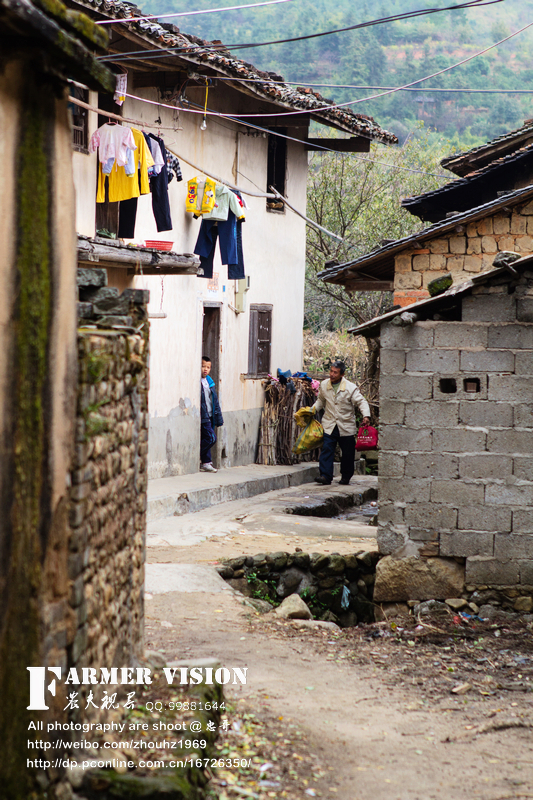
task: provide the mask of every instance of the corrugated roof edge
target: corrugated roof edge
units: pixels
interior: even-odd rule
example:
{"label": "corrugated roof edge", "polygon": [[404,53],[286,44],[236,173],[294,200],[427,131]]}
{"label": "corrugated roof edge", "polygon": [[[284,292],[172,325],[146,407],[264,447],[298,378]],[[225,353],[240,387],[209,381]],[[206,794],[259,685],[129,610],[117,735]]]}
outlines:
{"label": "corrugated roof edge", "polygon": [[526,122],[523,126],[508,133],[500,136],[484,144],[466,151],[448,157],[441,160],[440,165],[449,171],[454,172],[454,166],[459,167],[463,162],[467,161],[470,156],[483,153],[484,151],[489,152],[493,148],[505,142],[512,142],[513,139],[519,139],[529,131],[533,133],[533,120]]}
{"label": "corrugated roof edge", "polygon": [[445,232],[459,224],[470,221],[509,205],[514,205],[533,195],[533,184],[502,196],[491,202],[460,213],[419,231],[388,244],[349,262],[329,268],[318,273],[317,277],[327,282],[333,278],[337,278],[345,271],[350,269],[355,271],[364,267],[368,269],[368,265],[386,255],[393,255],[417,241],[433,237],[436,234]]}
{"label": "corrugated roof edge", "polygon": [[[396,309],[353,328],[347,329],[349,333],[356,335],[371,335],[365,332],[378,328],[384,323],[405,312],[415,312],[419,309],[437,308],[441,305],[446,305],[448,300],[469,292],[474,286],[482,284],[495,277],[505,274],[509,276],[509,280],[513,280],[512,274],[504,267],[499,267],[477,275],[471,279],[455,286],[437,296],[423,299],[407,306]],[[513,262],[511,267],[515,270],[523,269],[533,265],[533,253]]]}
{"label": "corrugated roof edge", "polygon": [[[219,50],[209,49],[210,42],[204,41],[193,35],[185,34],[170,24],[160,24],[153,20],[128,23],[128,17],[142,16],[143,12],[134,4],[125,0],[73,0],[79,5],[92,9],[105,17],[119,20],[161,48],[194,46],[195,53],[186,52],[179,54],[184,60],[204,66],[208,65],[224,73],[229,77],[242,78],[259,78],[261,83],[246,86],[247,93],[251,91],[267,100],[288,109],[297,109],[309,114],[319,121],[336,126],[342,126],[347,132],[389,145],[399,143],[396,135],[380,127],[372,118],[344,108],[321,111],[321,106],[332,105],[324,98],[311,91],[307,93],[301,92],[279,81],[275,81],[266,73],[259,70],[248,62],[224,54],[223,45],[219,45]],[[291,118],[287,118],[288,125]]]}
{"label": "corrugated roof edge", "polygon": [[459,187],[469,185],[476,180],[484,178],[488,174],[512,163],[533,153],[533,143],[520,148],[513,152],[492,161],[484,167],[474,171],[467,176],[453,180],[439,188],[422,194],[404,198],[401,202],[402,207],[410,211],[410,213],[415,213],[411,207],[419,204],[425,200],[440,196]]}

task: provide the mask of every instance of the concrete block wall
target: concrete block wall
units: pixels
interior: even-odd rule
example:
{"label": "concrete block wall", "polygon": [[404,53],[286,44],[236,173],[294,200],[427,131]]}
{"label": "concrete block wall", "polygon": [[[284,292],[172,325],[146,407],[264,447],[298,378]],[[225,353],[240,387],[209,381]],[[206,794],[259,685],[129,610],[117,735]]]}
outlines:
{"label": "concrete block wall", "polygon": [[523,255],[533,252],[533,201],[498,213],[464,226],[461,234],[454,230],[424,242],[423,248],[402,252],[395,257],[395,304],[408,305],[428,295],[427,288],[429,282],[445,273],[451,273],[455,284],[463,282],[478,273],[491,269],[495,255],[502,251],[515,251]]}
{"label": "concrete block wall", "polygon": [[533,272],[527,272],[517,281],[507,276],[478,287],[462,300],[462,321],[422,321],[404,329],[387,323],[381,328],[380,443],[380,502],[378,540],[380,552],[465,558],[467,584],[533,586],[533,336]]}

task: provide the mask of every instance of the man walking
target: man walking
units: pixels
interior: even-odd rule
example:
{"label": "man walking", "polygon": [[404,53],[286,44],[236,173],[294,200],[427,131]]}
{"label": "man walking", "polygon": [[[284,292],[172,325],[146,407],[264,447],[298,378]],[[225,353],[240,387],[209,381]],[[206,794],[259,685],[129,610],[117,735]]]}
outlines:
{"label": "man walking", "polygon": [[217,469],[213,466],[211,454],[211,447],[215,444],[216,440],[215,427],[221,427],[224,423],[217,395],[214,386],[214,381],[210,378],[209,373],[211,369],[211,359],[206,355],[202,356],[201,379],[201,415],[200,470],[208,472],[216,473]]}
{"label": "man walking", "polygon": [[356,422],[354,410],[358,407],[363,417],[363,425],[370,425],[370,409],[367,402],[355,384],[344,379],[345,365],[343,361],[335,361],[330,368],[329,378],[321,382],[318,398],[311,410],[315,412],[325,409],[322,424],[324,431],[324,440],[319,461],[320,476],[315,479],[318,484],[327,485],[332,483],[334,457],[337,441],[341,449],[341,475],[340,484],[348,485],[354,472]]}

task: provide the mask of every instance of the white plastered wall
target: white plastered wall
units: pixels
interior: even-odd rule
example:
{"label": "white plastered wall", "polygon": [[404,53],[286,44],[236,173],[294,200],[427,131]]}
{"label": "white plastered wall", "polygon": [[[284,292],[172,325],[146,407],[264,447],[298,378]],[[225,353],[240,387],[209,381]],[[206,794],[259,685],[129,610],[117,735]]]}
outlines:
{"label": "white plastered wall", "polygon": [[[134,286],[151,290],[150,312],[164,312],[167,318],[151,319],[150,346],[150,477],[198,471],[199,458],[199,385],[204,303],[220,303],[219,396],[226,424],[219,432],[221,462],[227,466],[254,461],[263,391],[260,380],[243,379],[248,369],[249,304],[272,304],[272,372],[277,368],[301,370],[305,257],[305,222],[288,209],[284,212],[267,212],[265,198],[246,197],[248,207],[243,232],[245,271],[250,280],[245,313],[234,313],[236,282],[227,278],[227,266],[221,266],[218,248],[213,272],[218,273],[218,290],[213,290],[206,279],[193,276],[136,276]],[[243,128],[227,120],[208,118],[206,131],[200,131],[201,116],[181,112],[177,124],[172,110],[128,99],[124,106],[124,116],[144,122],[146,131],[158,132],[153,120],[160,116],[162,128],[176,124],[181,130],[160,132],[170,149],[228,182],[253,191],[265,192],[267,180],[267,138],[236,133]],[[173,225],[172,231],[157,233],[149,195],[139,198],[134,241],[150,239],[172,240],[177,253],[193,253],[201,222],[185,212],[186,180],[202,173],[181,161],[184,181],[169,183],[169,195]],[[302,145],[288,141],[286,194],[291,203],[305,214],[307,166],[307,153]],[[158,100],[155,88],[136,92],[150,100]],[[85,219],[88,215],[86,199],[77,206]],[[77,227],[80,233],[91,230],[88,219]]]}

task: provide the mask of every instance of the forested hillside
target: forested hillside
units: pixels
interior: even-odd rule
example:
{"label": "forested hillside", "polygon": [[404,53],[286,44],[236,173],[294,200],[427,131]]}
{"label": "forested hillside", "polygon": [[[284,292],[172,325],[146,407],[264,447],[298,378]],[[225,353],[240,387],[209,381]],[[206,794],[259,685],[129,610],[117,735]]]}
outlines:
{"label": "forested hillside", "polygon": [[[443,12],[299,42],[236,50],[235,55],[264,69],[280,73],[288,80],[306,84],[314,83],[393,87],[405,84],[455,63],[483,49],[533,21],[533,0],[503,0],[496,4],[473,9]],[[492,138],[533,116],[532,95],[452,93],[431,91],[435,89],[533,89],[533,27],[468,63],[421,85],[422,92],[398,92],[388,97],[367,101],[352,107],[370,115],[404,139],[417,119],[463,145]],[[184,17],[169,21],[186,31],[210,40],[219,38],[227,45],[276,40],[341,28],[361,22],[419,9],[441,8],[453,4],[452,0],[292,0],[286,3],[260,8]],[[370,89],[316,87],[325,96],[339,102],[364,98],[375,93]],[[141,5],[154,14],[191,9],[189,0],[152,0]],[[242,0],[195,0],[192,7],[196,10],[242,4]]]}

